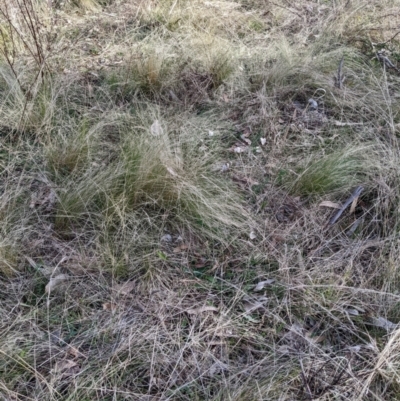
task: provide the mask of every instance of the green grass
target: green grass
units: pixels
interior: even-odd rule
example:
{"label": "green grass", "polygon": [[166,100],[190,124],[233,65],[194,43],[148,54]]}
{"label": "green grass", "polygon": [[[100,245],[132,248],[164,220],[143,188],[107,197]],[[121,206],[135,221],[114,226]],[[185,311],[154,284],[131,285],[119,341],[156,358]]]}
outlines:
{"label": "green grass", "polygon": [[348,190],[359,185],[368,180],[366,174],[370,171],[371,167],[368,163],[368,148],[361,148],[359,149],[348,149],[337,151],[316,161],[312,160],[299,175],[293,184],[292,191],[297,194],[302,196],[323,195],[337,191],[341,191]]}

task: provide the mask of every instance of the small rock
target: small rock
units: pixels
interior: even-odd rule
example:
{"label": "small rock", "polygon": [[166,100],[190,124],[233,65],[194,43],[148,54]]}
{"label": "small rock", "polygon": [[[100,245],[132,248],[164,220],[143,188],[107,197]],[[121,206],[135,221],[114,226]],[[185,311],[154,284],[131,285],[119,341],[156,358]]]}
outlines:
{"label": "small rock", "polygon": [[230,167],[229,163],[225,163],[227,164],[223,164],[221,168],[221,172],[226,172],[228,171]]}
{"label": "small rock", "polygon": [[312,110],[317,110],[318,108],[318,104],[314,99],[310,98],[308,101],[309,108]]}
{"label": "small rock", "polygon": [[166,234],[161,237],[161,242],[171,242],[172,240],[172,236],[170,234]]}

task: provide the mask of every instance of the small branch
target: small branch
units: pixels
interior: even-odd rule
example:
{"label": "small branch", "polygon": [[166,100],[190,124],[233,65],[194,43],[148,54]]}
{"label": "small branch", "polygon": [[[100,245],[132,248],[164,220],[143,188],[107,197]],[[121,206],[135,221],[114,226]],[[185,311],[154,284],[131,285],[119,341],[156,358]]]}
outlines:
{"label": "small branch", "polygon": [[328,224],[331,225],[335,224],[337,221],[341,216],[345,210],[355,199],[359,197],[361,193],[364,189],[362,186],[358,186],[353,192],[343,205],[334,216],[330,219]]}
{"label": "small branch", "polygon": [[304,370],[303,364],[301,360],[301,359],[299,360],[300,364],[301,370],[300,374],[302,379],[306,394],[309,400],[313,400],[313,396],[305,375]]}
{"label": "small branch", "polygon": [[0,33],[1,39],[3,42],[3,48],[0,49],[0,51],[3,55],[5,58],[13,74],[14,75],[20,89],[23,90],[22,85],[20,81],[17,73],[14,67],[14,59],[15,55],[14,54],[10,56],[8,47],[6,43],[6,39],[2,30],[0,28]]}
{"label": "small branch", "polygon": [[387,43],[392,41],[396,36],[400,34],[400,31],[398,32],[388,40],[384,42],[375,43],[375,45],[382,45],[387,44]]}
{"label": "small branch", "polygon": [[342,89],[344,84],[345,78],[342,72],[343,65],[344,61],[344,58],[343,55],[339,63],[338,70],[336,78],[335,86],[339,89]]}
{"label": "small branch", "polygon": [[286,7],[282,5],[276,3],[272,1],[269,1],[267,2],[275,6],[286,10],[298,16],[299,18],[304,19],[302,15],[299,12],[295,11],[294,11],[288,7]]}
{"label": "small branch", "polygon": [[381,51],[376,53],[377,59],[383,64],[385,68],[391,68],[397,71],[398,72],[400,72],[399,70],[390,60],[384,53],[384,52]]}
{"label": "small branch", "polygon": [[350,237],[352,236],[360,224],[363,220],[362,216],[361,218],[357,219],[351,226],[350,228],[346,233],[347,236]]}

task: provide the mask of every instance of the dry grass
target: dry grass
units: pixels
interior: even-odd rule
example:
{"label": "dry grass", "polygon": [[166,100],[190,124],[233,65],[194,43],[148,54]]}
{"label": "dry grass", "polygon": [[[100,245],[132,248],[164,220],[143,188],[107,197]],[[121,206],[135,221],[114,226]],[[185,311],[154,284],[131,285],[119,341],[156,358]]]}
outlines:
{"label": "dry grass", "polygon": [[[89,1],[45,2],[0,0],[0,400],[13,400],[377,400],[400,400],[399,363],[399,284],[400,120],[399,111],[400,64],[399,5],[394,1],[325,2],[164,0],[160,1]],[[336,210],[360,184],[364,190],[334,225],[328,222]],[[382,64],[376,53],[384,49],[395,68]]]}

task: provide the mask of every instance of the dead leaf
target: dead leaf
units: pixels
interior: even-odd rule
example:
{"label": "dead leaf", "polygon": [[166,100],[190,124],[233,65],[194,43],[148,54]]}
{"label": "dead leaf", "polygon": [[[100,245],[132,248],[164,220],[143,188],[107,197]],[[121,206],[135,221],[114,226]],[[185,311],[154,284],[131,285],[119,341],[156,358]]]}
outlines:
{"label": "dead leaf", "polygon": [[213,306],[203,306],[194,309],[190,309],[186,311],[189,314],[199,314],[205,312],[214,311],[212,312],[217,312],[218,310],[219,309]]}
{"label": "dead leaf", "polygon": [[83,357],[87,358],[75,347],[70,345],[68,348],[67,353],[67,354],[72,356],[74,358]]}
{"label": "dead leaf", "polygon": [[167,171],[173,176],[175,177],[179,175],[170,167],[166,167]]}
{"label": "dead leaf", "polygon": [[210,368],[208,374],[211,377],[215,376],[215,374],[219,374],[221,371],[226,370],[227,370],[229,366],[220,361],[216,361]]}
{"label": "dead leaf", "polygon": [[326,337],[327,336],[323,335],[316,336],[314,330],[311,329],[305,333],[305,339],[306,337],[309,342],[316,344],[323,342],[326,338]]}
{"label": "dead leaf", "polygon": [[355,315],[364,314],[365,312],[366,311],[362,308],[358,306],[356,307],[352,305],[347,305],[344,310],[348,313],[351,314]]}
{"label": "dead leaf", "polygon": [[379,316],[379,317],[371,319],[371,324],[374,326],[382,328],[387,330],[388,331],[393,330],[398,328],[398,325],[384,318]]}
{"label": "dead leaf", "polygon": [[337,126],[342,127],[347,126],[351,126],[364,125],[364,123],[360,122],[359,123],[355,122],[346,122],[334,121],[334,125]]}
{"label": "dead leaf", "polygon": [[150,383],[151,387],[161,388],[165,387],[167,383],[164,379],[160,377],[152,376],[150,379]]}
{"label": "dead leaf", "polygon": [[268,301],[268,298],[263,296],[259,296],[251,297],[246,295],[243,299],[243,306],[245,310],[246,313],[251,313],[255,311],[260,308],[263,308],[265,303]]}
{"label": "dead leaf", "polygon": [[350,208],[350,214],[353,214],[355,211],[355,209],[357,205],[359,197],[355,197],[353,201]]}
{"label": "dead leaf", "polygon": [[239,175],[236,175],[236,174],[232,176],[232,179],[240,184],[244,184],[246,186],[250,186],[259,185],[259,182],[252,179],[252,178]]}
{"label": "dead leaf", "polygon": [[276,350],[277,352],[283,354],[287,354],[285,355],[293,353],[293,349],[287,345],[281,345],[283,346],[279,346]]}
{"label": "dead leaf", "polygon": [[342,206],[338,203],[333,202],[329,201],[324,201],[319,204],[319,207],[327,207],[331,208],[340,209],[341,207]]}
{"label": "dead leaf", "polygon": [[249,128],[248,126],[244,128],[244,134],[243,132],[242,136],[248,138],[251,134],[252,131],[250,127]]}
{"label": "dead leaf", "polygon": [[244,317],[244,318],[250,322],[255,324],[259,324],[260,322],[260,320],[255,318],[249,314],[245,314]]}
{"label": "dead leaf", "polygon": [[345,312],[348,313],[350,315],[357,316],[359,315],[359,311],[357,309],[347,308],[346,307]]}
{"label": "dead leaf", "polygon": [[39,189],[39,191],[31,195],[31,201],[29,206],[30,208],[34,208],[38,206],[42,206],[46,205],[45,210],[48,211],[52,211],[57,200],[57,197],[55,192],[53,188],[47,186]]}
{"label": "dead leaf", "polygon": [[161,136],[163,133],[163,129],[159,121],[157,120],[155,120],[151,126],[150,129],[152,135],[155,136]]}
{"label": "dead leaf", "polygon": [[69,279],[69,276],[65,274],[60,274],[56,276],[51,278],[45,288],[45,291],[48,295],[52,291],[63,282]]}
{"label": "dead leaf", "polygon": [[105,303],[102,305],[103,309],[104,310],[108,311],[112,311],[116,310],[117,305],[113,303],[107,302],[109,303]]}
{"label": "dead leaf", "polygon": [[175,253],[179,253],[183,251],[188,249],[189,247],[188,245],[184,244],[181,245],[173,249],[174,254]]}
{"label": "dead leaf", "polygon": [[42,201],[42,205],[46,203],[47,203],[46,209],[44,210],[49,211],[51,211],[56,203],[57,199],[55,191],[52,189],[51,189],[49,194],[46,198],[46,199]]}
{"label": "dead leaf", "polygon": [[[55,267],[45,266],[41,264],[36,264],[36,262],[31,258],[27,256],[25,256],[25,258],[32,267],[36,270],[41,272],[45,277],[49,277],[54,273]],[[41,242],[37,243],[37,242],[34,243],[36,246],[41,245]]]}
{"label": "dead leaf", "polygon": [[195,267],[197,268],[201,268],[205,267],[208,263],[207,259],[203,257],[199,257],[199,258],[195,263]]}
{"label": "dead leaf", "polygon": [[170,234],[166,234],[162,236],[160,240],[162,242],[172,242],[172,236]]}
{"label": "dead leaf", "polygon": [[135,282],[136,281],[130,281],[123,283],[114,285],[114,290],[121,294],[126,295],[133,291],[136,287],[137,286]]}
{"label": "dead leaf", "polygon": [[252,140],[248,139],[246,135],[243,134],[240,136],[243,141],[248,145],[250,146],[252,142],[250,141]]}
{"label": "dead leaf", "polygon": [[230,166],[230,164],[228,163],[224,164],[223,164],[221,168],[221,172],[227,172],[229,170]]}
{"label": "dead leaf", "polygon": [[61,375],[61,379],[65,379],[71,376],[78,374],[81,369],[77,362],[68,359],[65,360],[57,362],[55,367],[53,370],[53,374],[57,374]]}
{"label": "dead leaf", "polygon": [[88,95],[89,97],[93,97],[93,86],[90,84],[88,84],[87,87]]}
{"label": "dead leaf", "polygon": [[266,285],[268,285],[273,284],[276,280],[272,278],[267,280],[259,282],[255,287],[253,290],[253,291],[258,292],[263,290]]}
{"label": "dead leaf", "polygon": [[77,362],[76,362],[72,360],[64,360],[56,363],[56,367],[55,370],[59,372],[68,369],[72,368],[76,366],[77,366]]}
{"label": "dead leaf", "polygon": [[238,154],[243,153],[244,153],[246,149],[242,147],[236,146],[238,147],[234,147],[233,150],[233,152]]}

